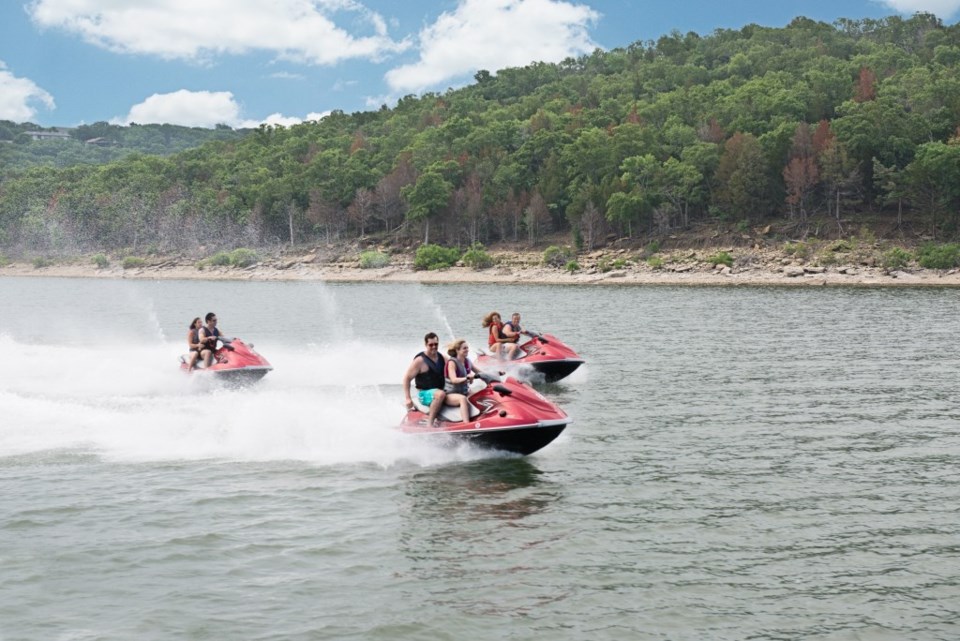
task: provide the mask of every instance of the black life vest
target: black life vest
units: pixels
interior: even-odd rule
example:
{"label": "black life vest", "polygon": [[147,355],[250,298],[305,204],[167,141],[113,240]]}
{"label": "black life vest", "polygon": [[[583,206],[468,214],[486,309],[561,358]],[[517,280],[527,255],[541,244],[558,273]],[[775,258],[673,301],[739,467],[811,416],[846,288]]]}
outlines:
{"label": "black life vest", "polygon": [[511,320],[503,324],[503,329],[510,325],[510,329],[516,334],[513,336],[509,336],[504,333],[502,328],[501,331],[501,338],[514,343],[518,342],[520,334],[519,333],[521,330],[519,326],[515,327]]}
{"label": "black life vest", "polygon": [[443,356],[438,353],[438,360],[435,362],[428,357],[424,352],[421,352],[414,358],[421,357],[428,367],[427,371],[416,374],[415,379],[415,384],[416,388],[421,390],[438,389],[443,389],[445,381],[444,369],[445,367],[445,361]]}
{"label": "black life vest", "polygon": [[[218,338],[222,335],[216,326],[211,330],[205,326],[200,329],[203,331],[203,338],[207,338],[212,336]],[[203,348],[216,349],[216,340],[211,343],[204,342]]]}

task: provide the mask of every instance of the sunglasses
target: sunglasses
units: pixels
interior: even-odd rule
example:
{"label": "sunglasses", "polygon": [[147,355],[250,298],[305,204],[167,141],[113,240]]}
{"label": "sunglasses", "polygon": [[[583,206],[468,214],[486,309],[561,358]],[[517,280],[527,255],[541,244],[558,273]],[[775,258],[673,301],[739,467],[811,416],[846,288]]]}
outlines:
{"label": "sunglasses", "polygon": [[428,347],[438,347],[439,343],[437,342],[430,342],[425,345]]}

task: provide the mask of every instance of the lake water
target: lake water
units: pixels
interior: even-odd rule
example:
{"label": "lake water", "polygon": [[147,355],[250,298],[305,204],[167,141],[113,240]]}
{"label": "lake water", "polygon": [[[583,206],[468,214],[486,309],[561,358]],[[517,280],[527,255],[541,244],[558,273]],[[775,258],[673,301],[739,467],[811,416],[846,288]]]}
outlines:
{"label": "lake water", "polygon": [[[0,641],[28,640],[605,639],[955,640],[960,637],[960,441],[956,290],[587,287],[0,279]],[[393,430],[403,413],[400,377],[428,331],[484,343],[480,318],[491,309],[522,312],[528,328],[557,334],[588,361],[565,381],[541,387],[576,421],[553,444],[529,458],[433,448]],[[189,320],[215,310],[224,331],[253,343],[277,368],[255,387],[238,392],[189,380],[176,370]]]}

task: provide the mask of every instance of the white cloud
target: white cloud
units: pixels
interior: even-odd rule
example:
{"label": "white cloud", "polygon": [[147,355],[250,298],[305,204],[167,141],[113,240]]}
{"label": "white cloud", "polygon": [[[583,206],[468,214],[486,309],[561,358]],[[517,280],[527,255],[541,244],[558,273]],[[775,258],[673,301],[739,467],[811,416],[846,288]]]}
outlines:
{"label": "white cloud", "polygon": [[37,104],[48,109],[55,109],[54,97],[27,78],[18,78],[11,73],[4,62],[0,60],[0,119],[23,122],[32,120],[36,114]]}
{"label": "white cloud", "polygon": [[960,8],[960,0],[881,0],[884,4],[901,13],[908,14],[912,14],[918,12],[925,12],[932,13],[942,19],[946,19],[952,17]]}
{"label": "white cloud", "polygon": [[[253,51],[270,51],[279,58],[317,65],[330,65],[350,58],[382,59],[385,55],[408,48],[409,42],[396,42],[389,37],[384,19],[353,0],[143,0],[134,3],[121,0],[36,0],[28,6],[32,19],[41,27],[58,28],[78,35],[88,42],[119,53],[152,55],[167,59],[202,61],[218,54],[241,54]],[[333,21],[333,15],[342,11],[360,15],[360,19],[350,19],[350,25],[359,25],[356,35],[340,27]]]}
{"label": "white cloud", "polygon": [[218,124],[225,124],[235,128],[256,128],[261,124],[290,126],[301,123],[305,120],[317,119],[325,114],[310,113],[305,119],[274,113],[262,119],[242,118],[241,109],[231,92],[220,92],[180,90],[175,92],[164,94],[154,94],[142,102],[133,106],[125,117],[111,119],[112,124],[126,125],[131,123],[146,124],[174,124],[183,126],[211,128]]}
{"label": "white cloud", "polygon": [[301,74],[294,73],[283,71],[277,72],[269,75],[272,78],[284,80],[303,80],[306,78]]}
{"label": "white cloud", "polygon": [[587,29],[601,16],[588,6],[557,0],[462,0],[454,13],[444,13],[431,25],[420,32],[420,60],[391,70],[385,76],[393,91],[420,91],[480,69],[494,71],[507,67],[523,66],[535,61],[558,62],[567,57],[593,51],[597,46],[588,36]]}

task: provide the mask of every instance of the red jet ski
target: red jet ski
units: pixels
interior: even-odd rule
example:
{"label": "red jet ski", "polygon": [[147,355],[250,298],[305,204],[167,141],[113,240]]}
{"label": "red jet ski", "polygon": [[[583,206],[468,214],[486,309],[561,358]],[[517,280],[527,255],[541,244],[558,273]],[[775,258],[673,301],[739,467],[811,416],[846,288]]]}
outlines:
{"label": "red jet ski", "polygon": [[485,448],[527,455],[544,447],[554,440],[571,421],[565,412],[528,385],[511,378],[500,379],[483,374],[473,383],[469,397],[471,422],[463,423],[459,407],[445,406],[439,416],[440,427],[432,427],[427,424],[428,408],[421,405],[415,392],[411,396],[416,408],[408,411],[399,428],[404,432],[448,441],[452,444],[467,442]]}
{"label": "red jet ski", "polygon": [[199,366],[191,371],[188,366],[190,355],[180,356],[180,367],[183,372],[188,373],[194,372],[215,377],[216,379],[234,383],[249,383],[256,382],[273,369],[269,362],[254,350],[252,344],[248,346],[241,339],[234,339],[229,342],[224,342],[221,347],[214,352],[212,363],[209,367],[202,367],[202,360]]}
{"label": "red jet ski", "polygon": [[536,372],[542,375],[547,382],[554,382],[564,378],[577,369],[585,361],[579,355],[553,335],[534,334],[529,341],[519,346],[519,355],[511,360],[498,359],[495,355],[481,354],[476,360],[477,368],[493,370],[505,367],[522,366],[531,368]]}

